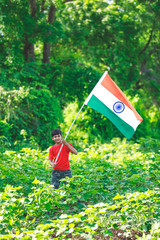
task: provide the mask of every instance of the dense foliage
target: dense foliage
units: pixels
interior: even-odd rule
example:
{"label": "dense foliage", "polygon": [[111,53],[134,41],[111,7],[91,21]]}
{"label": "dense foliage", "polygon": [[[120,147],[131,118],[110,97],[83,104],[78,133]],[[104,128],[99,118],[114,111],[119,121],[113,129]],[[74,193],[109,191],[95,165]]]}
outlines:
{"label": "dense foliage", "polygon": [[[123,239],[156,240],[160,238],[160,225],[159,221],[160,211],[160,194],[159,189],[160,179],[159,165],[160,157],[159,153],[160,117],[160,67],[160,43],[159,39],[160,19],[160,13],[159,0],[150,1],[140,0],[38,0],[1,0],[0,11],[0,150],[0,239],[6,240],[11,239],[77,239],[81,240],[104,239]],[[80,151],[77,156],[72,157],[71,163],[73,178],[68,180],[66,185],[62,182],[59,190],[54,190],[50,185],[50,177],[51,169],[48,162],[48,148],[52,145],[51,132],[54,128],[60,127],[65,135],[70,127],[84,101],[106,69],[112,78],[124,92],[143,119],[132,139],[128,142],[107,118],[85,106],[80,114],[69,135],[69,141]]]}
{"label": "dense foliage", "polygon": [[[52,128],[59,126],[62,121],[62,109],[77,100],[79,108],[105,70],[109,70],[110,76],[130,98],[144,120],[143,125],[135,137],[147,136],[158,137],[160,133],[159,118],[159,105],[160,101],[159,86],[159,55],[160,47],[159,42],[160,16],[158,0],[154,1],[109,1],[89,0],[85,1],[77,0],[57,0],[53,1],[47,0],[42,1],[34,0],[2,0],[0,7],[1,18],[0,43],[1,54],[0,59],[0,76],[1,82],[0,105],[0,115],[1,119],[0,126],[1,141],[6,146],[8,141],[13,147],[15,142],[22,140],[21,130],[25,130],[28,141],[33,137],[43,150],[51,144],[50,135]],[[120,136],[111,124],[102,117],[88,110],[91,117],[85,126],[86,132],[90,135],[100,133],[104,139],[103,132],[112,128],[112,133],[107,137],[108,141],[114,136]],[[46,141],[43,141],[44,131],[46,135]],[[102,130],[102,125],[108,126]]]}
{"label": "dense foliage", "polygon": [[[93,237],[98,235],[100,240],[105,236],[113,236],[115,230],[119,230],[122,235],[130,237],[135,231],[138,239],[157,239],[160,234],[159,222],[160,212],[159,171],[158,167],[160,158],[159,149],[159,142],[152,139],[142,139],[137,143],[122,141],[118,138],[114,138],[111,143],[100,145],[93,145],[81,152],[76,156],[72,156],[71,162],[73,178],[68,180],[65,186],[62,181],[60,190],[54,190],[50,185],[50,180],[51,168],[48,163],[48,151],[43,152],[26,148],[22,149],[19,153],[12,151],[6,151],[1,158],[0,169],[1,186],[0,203],[0,226],[1,232],[0,239],[76,239],[81,236],[84,239],[97,239]],[[147,238],[147,234],[153,238]]]}

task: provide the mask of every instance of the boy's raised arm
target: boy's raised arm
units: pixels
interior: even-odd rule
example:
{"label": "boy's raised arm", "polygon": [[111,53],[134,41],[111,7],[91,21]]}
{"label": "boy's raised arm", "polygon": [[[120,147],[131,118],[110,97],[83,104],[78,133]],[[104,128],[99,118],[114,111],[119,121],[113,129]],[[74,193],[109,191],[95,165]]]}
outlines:
{"label": "boy's raised arm", "polygon": [[77,155],[78,153],[78,151],[72,146],[68,143],[67,143],[65,139],[62,139],[62,143],[68,147],[70,149],[73,154]]}

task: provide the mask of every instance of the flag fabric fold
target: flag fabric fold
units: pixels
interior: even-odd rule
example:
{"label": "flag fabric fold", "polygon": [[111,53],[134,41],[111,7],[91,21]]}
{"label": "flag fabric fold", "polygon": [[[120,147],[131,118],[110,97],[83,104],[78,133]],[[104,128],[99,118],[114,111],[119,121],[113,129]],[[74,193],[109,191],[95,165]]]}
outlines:
{"label": "flag fabric fold", "polygon": [[132,137],[138,126],[143,120],[128,100],[124,94],[118,86],[116,85],[107,72],[105,72],[92,91],[84,103],[85,105],[89,106],[95,110],[99,112],[109,119],[119,130],[128,140]]}

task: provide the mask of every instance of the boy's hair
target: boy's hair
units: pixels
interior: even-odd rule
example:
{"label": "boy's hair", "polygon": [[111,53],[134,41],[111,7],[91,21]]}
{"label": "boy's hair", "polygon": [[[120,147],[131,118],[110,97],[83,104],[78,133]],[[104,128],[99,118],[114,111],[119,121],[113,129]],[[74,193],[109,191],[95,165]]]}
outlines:
{"label": "boy's hair", "polygon": [[53,138],[54,135],[60,135],[58,134],[62,135],[62,133],[60,129],[54,129],[51,134]]}

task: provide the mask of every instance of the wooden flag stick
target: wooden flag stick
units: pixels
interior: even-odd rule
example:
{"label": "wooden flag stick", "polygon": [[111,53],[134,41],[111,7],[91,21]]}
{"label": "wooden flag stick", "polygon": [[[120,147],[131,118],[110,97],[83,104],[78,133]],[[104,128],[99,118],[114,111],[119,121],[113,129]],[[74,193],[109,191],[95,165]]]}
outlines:
{"label": "wooden flag stick", "polygon": [[[78,113],[77,114],[77,115],[72,123],[72,124],[69,129],[66,135],[65,139],[66,141],[66,137],[67,138],[72,127],[79,115],[81,111],[85,104],[83,102],[83,104]],[[56,158],[55,163],[56,164],[61,151],[63,146],[63,143],[60,149]]]}

